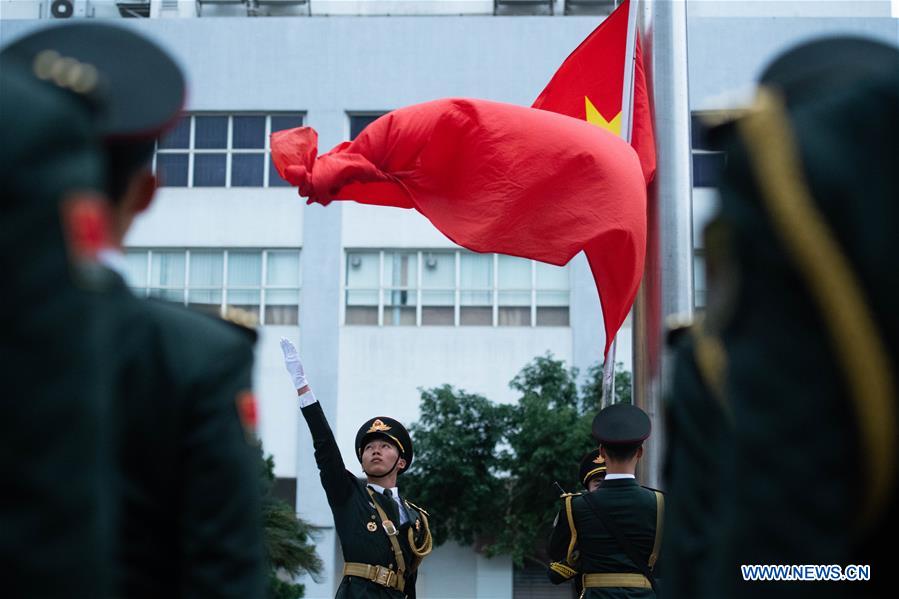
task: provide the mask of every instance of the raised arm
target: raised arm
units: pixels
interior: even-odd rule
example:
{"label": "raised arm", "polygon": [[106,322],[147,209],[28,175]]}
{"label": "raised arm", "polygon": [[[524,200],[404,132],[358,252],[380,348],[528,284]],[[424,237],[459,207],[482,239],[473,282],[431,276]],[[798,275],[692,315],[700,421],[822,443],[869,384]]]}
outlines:
{"label": "raised arm", "polygon": [[322,409],[307,381],[301,360],[293,343],[285,338],[281,338],[281,347],[286,367],[296,388],[302,413],[312,434],[316,462],[320,472],[322,484],[331,505],[341,505],[353,491],[353,475],[347,471],[330,427]]}

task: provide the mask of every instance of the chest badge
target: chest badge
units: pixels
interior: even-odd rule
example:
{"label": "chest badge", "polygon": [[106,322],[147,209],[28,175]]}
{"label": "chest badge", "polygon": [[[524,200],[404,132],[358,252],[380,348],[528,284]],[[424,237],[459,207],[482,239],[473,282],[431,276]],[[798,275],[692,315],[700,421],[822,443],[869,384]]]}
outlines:
{"label": "chest badge", "polygon": [[377,525],[374,521],[369,521],[366,526],[367,530],[370,532],[375,532],[377,529]]}

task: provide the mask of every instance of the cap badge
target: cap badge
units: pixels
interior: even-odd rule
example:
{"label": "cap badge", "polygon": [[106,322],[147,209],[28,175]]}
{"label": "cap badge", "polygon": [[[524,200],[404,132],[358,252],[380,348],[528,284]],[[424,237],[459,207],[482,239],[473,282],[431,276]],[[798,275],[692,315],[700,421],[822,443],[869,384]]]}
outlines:
{"label": "cap badge", "polygon": [[88,63],[83,63],[73,58],[62,56],[54,50],[48,49],[37,54],[33,62],[33,72],[39,79],[51,81],[60,87],[68,88],[80,94],[85,94],[93,91],[99,80],[99,75],[96,67]]}
{"label": "cap badge", "polygon": [[391,427],[382,422],[380,419],[376,419],[371,425],[367,432],[368,433],[378,432],[382,432],[391,430]]}
{"label": "cap badge", "polygon": [[593,460],[593,463],[598,464],[604,464],[605,462],[604,458],[600,456],[597,457],[597,458]]}

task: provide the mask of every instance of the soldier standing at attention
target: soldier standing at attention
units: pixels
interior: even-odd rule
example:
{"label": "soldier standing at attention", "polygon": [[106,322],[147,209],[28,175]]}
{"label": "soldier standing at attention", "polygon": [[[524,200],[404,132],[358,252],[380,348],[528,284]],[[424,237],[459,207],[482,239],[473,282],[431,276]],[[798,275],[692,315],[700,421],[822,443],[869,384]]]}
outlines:
{"label": "soldier standing at attention", "polygon": [[[595,449],[582,456],[579,465],[579,480],[586,492],[591,493],[598,489],[606,474],[606,467],[605,460],[600,454],[600,449]],[[548,571],[549,580],[554,584],[560,584],[576,577],[578,571],[563,562],[555,561],[550,564]],[[565,505],[569,502],[569,498],[584,494],[582,493],[564,493],[560,496]],[[558,517],[554,524],[554,528],[559,525]],[[580,584],[580,578],[575,581]]]}
{"label": "soldier standing at attention", "polygon": [[580,573],[583,587],[582,599],[656,598],[655,568],[660,546],[664,499],[661,493],[640,486],[635,479],[636,466],[643,453],[642,443],[650,434],[650,421],[645,412],[630,404],[617,404],[601,410],[593,421],[593,436],[598,441],[600,454],[605,459],[606,477],[596,491],[575,496],[566,496],[550,540],[549,557]]}
{"label": "soldier standing at attention", "polygon": [[87,231],[76,226],[73,209],[101,203],[104,173],[102,152],[92,138],[90,124],[94,89],[75,80],[81,93],[37,79],[32,65],[16,65],[0,52],[0,269],[4,276],[0,325],[0,367],[5,387],[1,433],[0,470],[4,477],[4,491],[0,506],[0,574],[4,597],[39,597],[43,599],[108,596],[109,520],[111,509],[105,493],[111,481],[108,453],[109,355],[97,341],[98,327],[103,315],[96,288],[80,276],[84,236],[69,234]]}
{"label": "soldier standing at attention", "polygon": [[599,488],[606,475],[607,471],[605,458],[601,454],[598,448],[589,452],[583,456],[579,464],[579,479],[587,492],[594,492]]}
{"label": "soldier standing at attention", "polygon": [[[707,317],[696,320],[676,318],[671,320],[667,336],[668,345],[673,354],[673,372],[666,400],[666,456],[664,472],[667,501],[665,529],[661,555],[666,570],[664,594],[668,598],[674,597],[693,598],[705,596],[703,588],[710,584],[709,569],[714,556],[714,540],[721,528],[721,485],[725,448],[733,429],[730,408],[723,391],[727,358],[719,337],[711,331]],[[706,233],[706,248],[718,247],[710,226]],[[710,296],[714,293],[714,276],[711,268],[708,276]]]}
{"label": "soldier standing at attention", "polygon": [[[720,279],[738,282],[731,293],[710,295],[706,313],[720,318],[718,329],[728,363],[724,389],[734,425],[725,447],[718,501],[721,507],[711,553],[716,559],[700,575],[713,580],[707,593],[683,597],[850,598],[894,596],[892,544],[899,529],[899,294],[899,201],[899,50],[894,43],[854,37],[828,37],[804,42],[778,56],[762,73],[754,105],[720,130],[727,158],[721,181],[720,212],[714,224],[723,230],[723,243],[707,247],[707,255],[722,265]],[[808,579],[755,581],[740,567],[762,564],[827,565]]]}
{"label": "soldier standing at attention", "polygon": [[344,576],[336,595],[336,599],[416,599],[415,586],[419,564],[431,552],[432,544],[427,512],[399,496],[397,477],[411,465],[413,457],[412,441],[406,429],[396,420],[383,416],[368,419],[360,428],[355,439],[356,454],[368,482],[363,483],[347,470],[325,416],[306,379],[303,367],[295,347],[289,340],[282,338],[281,345],[287,369],[297,390],[302,412],[312,434],[316,460],[343,551]]}
{"label": "soldier standing at attention", "polygon": [[[82,76],[106,94],[89,130],[89,137],[106,160],[104,190],[109,201],[96,233],[107,243],[98,256],[107,267],[94,274],[105,281],[104,293],[95,295],[103,310],[102,328],[97,335],[107,358],[102,364],[111,393],[112,449],[119,483],[104,489],[116,502],[113,574],[114,595],[132,598],[259,598],[264,592],[262,532],[258,488],[256,439],[252,432],[253,398],[250,388],[253,332],[167,302],[138,299],[128,289],[121,274],[123,240],[134,218],[151,204],[157,185],[150,166],[156,141],[176,121],[186,96],[183,76],[171,57],[156,44],[126,28],[83,22],[38,30],[14,41],[1,53],[8,64],[32,70],[45,87],[62,80],[74,93]],[[77,355],[83,346],[74,344],[68,349]],[[135,77],[134,64],[141,66],[141,77]],[[100,596],[71,589],[78,596]],[[78,380],[68,387],[80,391]]]}

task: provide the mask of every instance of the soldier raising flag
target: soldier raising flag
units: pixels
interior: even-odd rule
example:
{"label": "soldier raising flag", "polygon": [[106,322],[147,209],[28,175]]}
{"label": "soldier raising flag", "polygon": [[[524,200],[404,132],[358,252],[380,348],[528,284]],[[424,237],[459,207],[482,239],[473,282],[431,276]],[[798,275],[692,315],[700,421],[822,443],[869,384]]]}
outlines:
{"label": "soldier raising flag", "polygon": [[410,466],[414,456],[412,441],[405,427],[395,419],[384,416],[371,418],[361,425],[355,440],[356,456],[366,476],[366,484],[346,469],[334,437],[323,411],[309,385],[295,346],[287,339],[281,338],[281,346],[286,366],[296,388],[302,412],[312,434],[316,460],[343,552],[344,576],[336,595],[336,599],[416,599],[415,585],[419,566],[433,548],[427,512],[401,496],[397,484],[397,477]]}

